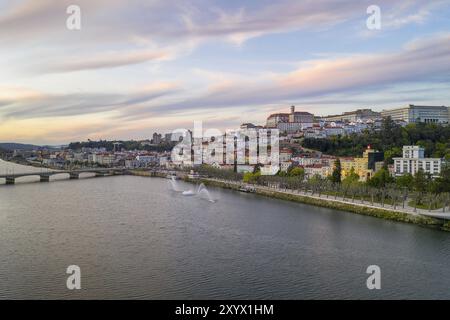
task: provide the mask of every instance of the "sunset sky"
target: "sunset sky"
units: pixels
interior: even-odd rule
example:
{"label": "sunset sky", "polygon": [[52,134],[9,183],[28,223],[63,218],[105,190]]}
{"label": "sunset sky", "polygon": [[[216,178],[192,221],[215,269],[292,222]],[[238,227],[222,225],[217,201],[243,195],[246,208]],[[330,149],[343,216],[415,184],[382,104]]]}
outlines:
{"label": "sunset sky", "polygon": [[[147,139],[155,130],[164,133],[177,128],[191,128],[194,120],[202,120],[205,127],[234,128],[243,122],[264,123],[269,113],[288,110],[290,105],[318,115],[334,114],[361,108],[379,110],[410,104],[450,105],[450,1],[382,0],[338,0],[330,1],[308,0],[249,1],[223,0],[174,1],[170,0],[0,0],[0,142],[21,142],[41,144],[63,144],[73,141],[92,139]],[[81,30],[66,29],[67,7],[74,4],[81,8]],[[381,30],[369,30],[366,25],[368,5],[378,5],[381,9]]]}

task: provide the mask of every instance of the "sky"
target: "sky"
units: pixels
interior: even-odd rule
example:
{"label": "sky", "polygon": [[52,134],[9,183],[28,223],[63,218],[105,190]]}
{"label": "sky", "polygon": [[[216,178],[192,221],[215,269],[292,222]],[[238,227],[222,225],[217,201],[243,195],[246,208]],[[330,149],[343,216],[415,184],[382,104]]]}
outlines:
{"label": "sky", "polygon": [[[148,139],[155,131],[166,133],[178,128],[192,128],[194,121],[203,121],[203,128],[233,129],[245,122],[263,124],[270,113],[287,112],[292,104],[299,111],[307,111],[317,115],[337,114],[361,108],[371,108],[376,111],[412,104],[450,106],[450,0],[427,1],[411,0],[246,0],[0,0],[0,142],[17,142],[41,144],[64,144],[74,141],[105,139]],[[373,4],[380,9],[380,29],[368,28],[366,21],[373,15],[367,10]],[[67,12],[67,8],[73,5],[80,7],[80,30],[67,28],[67,21],[74,18],[73,11]]]}

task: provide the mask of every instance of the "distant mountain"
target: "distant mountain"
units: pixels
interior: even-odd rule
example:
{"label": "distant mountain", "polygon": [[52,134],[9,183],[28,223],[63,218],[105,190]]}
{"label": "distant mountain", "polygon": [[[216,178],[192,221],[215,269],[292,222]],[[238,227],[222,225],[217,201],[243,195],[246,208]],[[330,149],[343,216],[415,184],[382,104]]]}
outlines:
{"label": "distant mountain", "polygon": [[41,146],[29,144],[13,143],[0,143],[0,149],[9,150],[7,151],[18,150],[33,150],[46,148],[49,149],[54,149],[57,147],[49,146]]}

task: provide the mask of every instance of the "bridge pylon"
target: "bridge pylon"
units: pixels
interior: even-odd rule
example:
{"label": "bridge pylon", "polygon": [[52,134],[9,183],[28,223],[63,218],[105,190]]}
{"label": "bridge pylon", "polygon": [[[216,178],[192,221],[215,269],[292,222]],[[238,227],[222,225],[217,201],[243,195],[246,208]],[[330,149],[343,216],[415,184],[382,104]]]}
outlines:
{"label": "bridge pylon", "polygon": [[72,172],[68,173],[70,174],[70,179],[79,179],[79,173],[77,172]]}

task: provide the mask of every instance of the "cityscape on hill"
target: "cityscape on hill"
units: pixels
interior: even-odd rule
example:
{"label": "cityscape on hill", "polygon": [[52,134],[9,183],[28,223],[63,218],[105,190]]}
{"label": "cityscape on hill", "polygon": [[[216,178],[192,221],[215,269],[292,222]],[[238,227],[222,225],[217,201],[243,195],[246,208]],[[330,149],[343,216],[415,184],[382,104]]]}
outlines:
{"label": "cityscape on hill", "polygon": [[[95,300],[115,300],[105,308],[135,311],[141,308],[157,319],[291,319],[310,307],[314,315],[331,308],[318,308],[304,300],[370,300],[450,300],[450,279],[447,275],[450,258],[450,1],[351,0],[197,0],[175,1],[151,0],[8,0],[0,2],[0,277],[0,300]],[[142,304],[129,304],[131,300],[147,300]]]}

